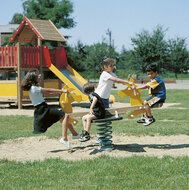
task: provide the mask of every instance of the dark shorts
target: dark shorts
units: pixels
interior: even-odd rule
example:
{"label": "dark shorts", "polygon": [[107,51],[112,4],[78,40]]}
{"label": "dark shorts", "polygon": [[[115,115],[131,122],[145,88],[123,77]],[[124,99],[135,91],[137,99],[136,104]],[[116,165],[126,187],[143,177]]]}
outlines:
{"label": "dark shorts", "polygon": [[[159,97],[153,95],[153,96],[150,97],[146,99],[146,101],[151,108],[156,107],[161,107],[164,102],[166,101],[164,99],[160,99]],[[161,105],[161,106],[157,106],[160,105]]]}
{"label": "dark shorts", "polygon": [[109,99],[105,99],[101,98],[104,105],[104,108],[109,108]]}
{"label": "dark shorts", "polygon": [[49,108],[47,104],[44,102],[41,104],[36,106],[34,110],[34,129],[33,133],[36,134],[42,133],[46,132],[47,129],[62,118],[66,114],[61,110],[60,110],[53,108]]}

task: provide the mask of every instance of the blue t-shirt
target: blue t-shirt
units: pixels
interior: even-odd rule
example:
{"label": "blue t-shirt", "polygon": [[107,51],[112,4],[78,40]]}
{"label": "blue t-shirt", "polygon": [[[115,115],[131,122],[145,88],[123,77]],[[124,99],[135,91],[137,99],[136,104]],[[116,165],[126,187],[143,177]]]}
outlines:
{"label": "blue t-shirt", "polygon": [[152,80],[149,80],[151,81],[146,84],[149,86],[149,95],[151,96],[153,95],[158,97],[163,100],[167,99],[166,98],[166,90],[165,85],[162,79],[158,76],[156,77]]}

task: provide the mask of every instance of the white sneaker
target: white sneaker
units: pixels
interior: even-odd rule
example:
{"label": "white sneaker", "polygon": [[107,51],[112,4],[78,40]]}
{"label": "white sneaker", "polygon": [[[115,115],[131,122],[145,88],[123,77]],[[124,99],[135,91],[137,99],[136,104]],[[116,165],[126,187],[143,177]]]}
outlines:
{"label": "white sneaker", "polygon": [[72,139],[79,139],[81,136],[81,134],[76,135],[78,136],[72,136]]}
{"label": "white sneaker", "polygon": [[145,119],[148,118],[143,114],[141,118],[138,120],[137,119],[137,123],[145,123]]}
{"label": "white sneaker", "polygon": [[70,143],[68,142],[70,141],[64,141],[61,137],[60,142],[60,143],[64,144],[68,149],[72,149],[72,147]]}
{"label": "white sneaker", "polygon": [[147,118],[145,119],[145,123],[142,125],[147,126],[148,126],[156,121],[155,120],[153,117],[153,115],[151,118]]}

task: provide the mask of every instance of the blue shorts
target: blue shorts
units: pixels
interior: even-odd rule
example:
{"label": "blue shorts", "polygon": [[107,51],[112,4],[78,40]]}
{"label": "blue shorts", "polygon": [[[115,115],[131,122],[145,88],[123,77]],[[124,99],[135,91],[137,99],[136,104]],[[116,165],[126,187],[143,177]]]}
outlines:
{"label": "blue shorts", "polygon": [[101,98],[105,108],[109,108],[109,99],[105,99]]}
{"label": "blue shorts", "polygon": [[164,103],[166,101],[164,99],[160,99],[160,98],[154,95],[146,99],[146,101],[150,107],[154,107],[156,105],[160,103]]}

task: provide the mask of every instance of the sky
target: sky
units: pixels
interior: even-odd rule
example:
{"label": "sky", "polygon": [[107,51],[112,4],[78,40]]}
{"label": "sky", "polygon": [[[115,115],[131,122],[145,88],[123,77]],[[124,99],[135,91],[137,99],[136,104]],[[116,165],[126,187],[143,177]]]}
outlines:
{"label": "sky", "polygon": [[[128,50],[133,48],[131,38],[136,37],[136,34],[141,33],[144,29],[152,33],[158,25],[162,26],[166,31],[166,39],[185,38],[188,50],[189,48],[189,0],[70,0],[73,4],[74,11],[71,15],[76,23],[75,27],[71,29],[60,29],[61,34],[72,37],[67,40],[70,45],[76,45],[79,39],[84,45],[91,45],[95,43],[101,43],[105,37],[108,40],[107,30],[111,31],[112,40],[117,51],[121,51],[123,45]],[[0,25],[5,25],[9,23],[15,13],[23,13],[22,0],[1,0]]]}

